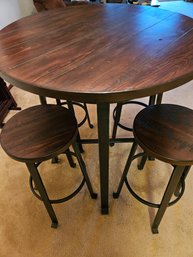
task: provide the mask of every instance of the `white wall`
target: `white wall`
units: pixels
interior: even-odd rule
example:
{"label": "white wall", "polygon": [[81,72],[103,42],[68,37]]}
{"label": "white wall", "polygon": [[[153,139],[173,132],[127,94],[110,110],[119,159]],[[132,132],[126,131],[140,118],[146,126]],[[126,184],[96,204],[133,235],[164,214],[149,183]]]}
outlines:
{"label": "white wall", "polygon": [[35,8],[33,4],[33,0],[15,0],[19,2],[19,5],[21,13],[21,17],[27,16],[32,14],[35,13],[36,13],[36,12]]}
{"label": "white wall", "polygon": [[21,18],[25,16],[31,15],[31,14],[35,13],[35,9],[33,4],[33,0],[0,0],[0,29],[1,29],[10,23]]}

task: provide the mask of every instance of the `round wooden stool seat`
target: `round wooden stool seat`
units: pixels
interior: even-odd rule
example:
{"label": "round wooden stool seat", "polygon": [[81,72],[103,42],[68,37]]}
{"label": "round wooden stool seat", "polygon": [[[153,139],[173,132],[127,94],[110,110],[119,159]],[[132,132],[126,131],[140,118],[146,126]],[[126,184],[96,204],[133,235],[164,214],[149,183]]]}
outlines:
{"label": "round wooden stool seat", "polygon": [[6,153],[12,158],[22,162],[36,162],[46,160],[58,155],[59,154],[64,152],[71,145],[77,134],[77,123],[75,118],[71,111],[67,109],[60,106],[52,105],[38,105],[25,110],[24,110],[11,118],[4,127],[1,136],[1,144]]}
{"label": "round wooden stool seat", "polygon": [[[135,139],[129,155],[119,184],[117,190],[113,195],[114,198],[118,198],[122,189],[124,183],[131,194],[140,202],[148,206],[158,208],[158,210],[152,225],[152,233],[158,233],[158,227],[168,206],[175,204],[183,195],[185,188],[185,180],[193,162],[193,110],[181,106],[169,104],[161,104],[159,105],[153,105],[149,106],[138,113],[134,121],[133,131]],[[174,168],[160,203],[154,203],[146,200],[141,197],[133,190],[128,181],[129,171],[132,161],[141,156],[146,159],[149,156],[171,164]],[[144,153],[139,153],[135,154],[138,144],[144,151]],[[177,198],[171,200],[173,195]]]}
{"label": "round wooden stool seat", "polygon": [[176,105],[168,104],[163,104],[161,105],[154,105],[144,109],[136,116],[134,123],[134,136],[138,144],[144,149],[147,154],[163,161],[169,163],[173,165],[184,166],[189,166],[193,164],[193,110],[188,108]]}

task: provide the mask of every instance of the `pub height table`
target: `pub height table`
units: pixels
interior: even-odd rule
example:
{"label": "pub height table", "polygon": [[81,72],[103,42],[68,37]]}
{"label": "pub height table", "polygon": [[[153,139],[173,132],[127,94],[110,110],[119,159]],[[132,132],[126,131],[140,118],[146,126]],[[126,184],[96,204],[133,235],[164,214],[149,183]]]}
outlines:
{"label": "pub height table", "polygon": [[[0,76],[12,84],[22,89],[38,95],[93,104],[97,104],[98,126],[98,140],[81,139],[83,143],[94,143],[98,142],[99,146],[101,208],[102,214],[107,214],[109,210],[108,200],[109,194],[109,142],[109,112],[110,104],[161,93],[180,86],[193,79],[193,19],[179,14],[150,7],[121,4],[110,4],[98,5],[89,5],[56,9],[36,14],[17,21],[0,31]],[[121,138],[116,140],[121,142]]]}

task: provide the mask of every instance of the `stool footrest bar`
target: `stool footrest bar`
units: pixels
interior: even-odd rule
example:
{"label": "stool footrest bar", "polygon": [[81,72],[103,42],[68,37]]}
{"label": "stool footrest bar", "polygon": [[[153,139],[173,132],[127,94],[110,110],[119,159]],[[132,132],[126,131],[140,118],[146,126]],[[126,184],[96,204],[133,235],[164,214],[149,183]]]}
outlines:
{"label": "stool footrest bar", "polygon": [[[71,199],[76,195],[77,195],[82,188],[85,182],[85,180],[83,177],[82,181],[76,190],[69,195],[65,197],[58,199],[49,199],[50,203],[53,204],[62,203],[67,201]],[[33,181],[32,177],[30,176],[29,180],[30,188],[32,192],[36,198],[42,201],[42,200],[39,194],[35,191],[38,191],[34,188]],[[94,194],[92,197],[94,199],[96,199],[97,195],[96,193],[96,197]]]}
{"label": "stool footrest bar", "polygon": [[[135,198],[140,202],[143,204],[144,204],[150,207],[156,208],[160,208],[160,204],[150,202],[142,198],[134,192],[134,191],[131,187],[126,177],[125,181],[125,185],[126,183],[127,188],[134,198]],[[185,182],[183,181],[181,181],[181,190],[179,194],[176,198],[177,199],[175,199],[168,204],[168,207],[173,205],[179,201],[184,193],[185,189]],[[115,192],[115,197],[113,198],[117,198]],[[113,195],[114,197],[114,194]]]}

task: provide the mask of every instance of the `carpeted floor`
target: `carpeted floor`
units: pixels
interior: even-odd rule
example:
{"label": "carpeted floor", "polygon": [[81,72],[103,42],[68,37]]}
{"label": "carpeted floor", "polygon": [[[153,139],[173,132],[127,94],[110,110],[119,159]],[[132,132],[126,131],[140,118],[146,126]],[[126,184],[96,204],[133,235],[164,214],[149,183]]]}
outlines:
{"label": "carpeted floor", "polygon": [[[0,257],[6,257],[10,256],[17,257],[24,257],[33,256],[40,257],[59,256],[71,257],[75,256],[88,257],[92,256],[97,257],[140,257],[168,257],[172,256],[179,257],[193,257],[192,241],[193,237],[193,204],[192,200],[193,176],[192,171],[187,179],[186,192],[179,203],[168,209],[160,226],[160,232],[157,236],[151,233],[150,226],[156,211],[143,205],[138,202],[124,189],[120,198],[114,201],[110,195],[110,213],[107,217],[100,214],[100,200],[91,200],[85,187],[78,196],[69,202],[54,206],[60,224],[57,230],[50,228],[50,221],[41,202],[34,198],[29,189],[28,182],[28,175],[25,165],[12,160],[0,149],[1,160],[0,193],[0,213],[1,217],[0,236]],[[171,168],[167,165],[158,161],[149,161],[144,171],[136,171],[136,163],[133,163],[131,178],[132,184],[141,195],[147,198],[159,201],[170,172]],[[71,189],[80,178],[79,168],[70,169],[67,164],[65,156],[61,156],[61,163],[53,165],[49,161],[41,165],[41,172],[51,197],[62,196]],[[110,194],[116,187],[127,155],[130,148],[130,144],[118,145],[110,148]],[[185,85],[164,94],[164,102],[184,105],[193,108],[193,80]],[[99,192],[98,150],[96,145],[85,146],[84,156],[92,182],[96,191]],[[12,92],[18,103],[23,109],[27,107],[38,103],[38,97],[14,87]],[[81,129],[81,136],[86,137],[96,137],[96,114],[95,105],[88,106],[95,129],[89,129],[86,123]],[[122,122],[126,122],[132,118],[130,114],[137,108],[132,110],[125,108]],[[119,131],[119,135],[124,136],[127,132]],[[16,113],[11,111],[7,119]],[[78,116],[83,115],[77,111]]]}
{"label": "carpeted floor", "polygon": [[[124,188],[120,198],[115,201],[112,197],[112,192],[116,189],[118,181],[130,148],[129,144],[118,144],[110,148],[110,215],[100,215],[100,197],[96,200],[91,200],[85,187],[76,198],[66,203],[54,206],[59,222],[59,227],[55,229],[50,228],[50,221],[42,203],[35,198],[29,190],[28,179],[28,173],[24,164],[12,160],[0,149],[1,162],[0,185],[0,215],[1,219],[0,230],[0,257],[49,257],[53,256],[62,257],[73,257],[77,256],[84,257],[193,257],[193,247],[192,243],[193,237],[193,167],[186,181],[186,191],[180,202],[168,209],[161,223],[158,235],[152,235],[150,228],[156,210],[147,207],[136,201]],[[133,162],[131,174],[131,182],[139,194],[148,199],[159,201],[171,171],[171,167],[158,161],[149,161],[143,171],[136,171],[136,162]],[[60,156],[60,164],[52,164],[48,161],[40,166],[41,174],[51,197],[63,196],[81,179],[78,167],[74,169],[69,168],[65,156]],[[193,109],[193,81],[164,94],[163,102],[180,104]],[[86,145],[84,157],[95,191],[99,192],[98,150],[96,145]],[[40,103],[38,97],[15,87],[11,91],[21,109]],[[91,119],[95,127],[90,130],[86,123],[81,129],[82,137],[97,137],[96,122],[96,110],[94,105],[88,105]],[[136,107],[129,106],[124,108],[122,121],[126,123],[131,122],[133,113],[138,111]],[[11,111],[6,119],[8,120],[17,111]],[[124,136],[127,132],[119,130],[119,135]],[[82,114],[77,108],[77,115],[80,119]]]}

